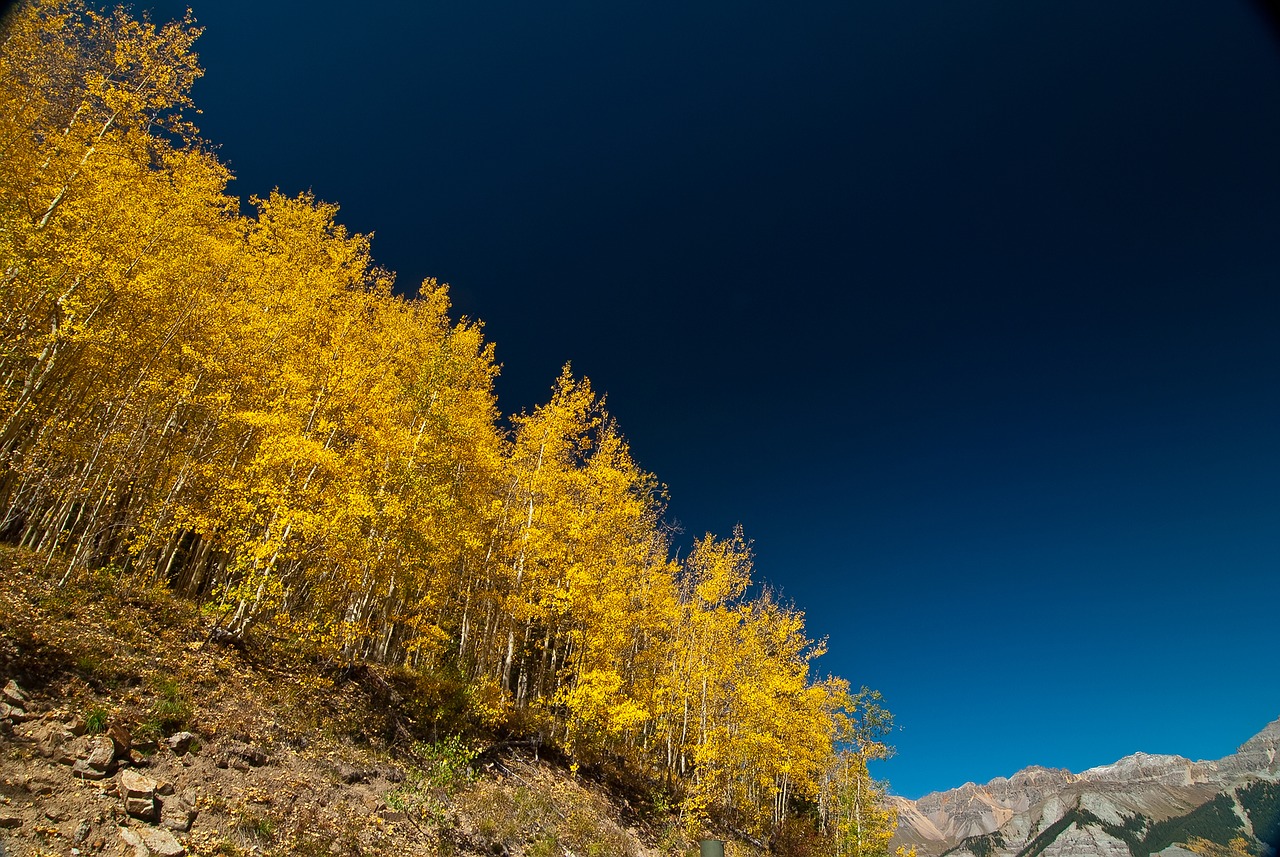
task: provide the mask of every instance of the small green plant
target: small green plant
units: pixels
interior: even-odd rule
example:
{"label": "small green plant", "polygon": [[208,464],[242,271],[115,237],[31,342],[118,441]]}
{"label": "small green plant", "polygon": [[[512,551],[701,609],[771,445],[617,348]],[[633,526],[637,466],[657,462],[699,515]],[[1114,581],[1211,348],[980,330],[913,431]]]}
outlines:
{"label": "small green plant", "polygon": [[100,734],[106,730],[110,715],[106,709],[95,706],[85,713],[85,728],[87,734]]}
{"label": "small green plant", "polygon": [[182,691],[181,687],[174,679],[159,678],[152,683],[158,697],[151,707],[151,712],[154,721],[162,733],[168,734],[181,729],[187,724],[192,714],[192,710]]}
{"label": "small green plant", "polygon": [[437,827],[443,826],[447,821],[446,808],[455,793],[474,779],[472,765],[477,753],[466,745],[460,737],[455,736],[433,743],[416,742],[411,749],[418,763],[410,767],[402,784],[386,795],[386,803],[392,808],[418,818]]}
{"label": "small green plant", "polygon": [[134,733],[134,738],[140,741],[157,741],[163,737],[163,729],[158,719],[152,717],[144,721],[135,728]]}
{"label": "small green plant", "polygon": [[650,817],[659,820],[669,816],[674,812],[675,808],[668,793],[665,789],[657,788],[650,793],[647,811]]}
{"label": "small green plant", "polygon": [[445,789],[451,792],[472,781],[474,775],[472,765],[477,755],[476,751],[470,748],[456,735],[440,741],[432,743],[417,742],[413,746],[413,752],[421,761],[421,769],[425,779],[431,786]]}
{"label": "small green plant", "polygon": [[86,653],[80,655],[76,658],[75,665],[77,672],[86,677],[94,677],[98,675],[102,668],[102,660],[91,654]]}
{"label": "small green plant", "polygon": [[275,831],[275,824],[270,817],[246,811],[239,811],[237,815],[237,828],[241,834],[250,839],[260,843],[269,843],[274,839]]}
{"label": "small green plant", "polygon": [[549,834],[542,834],[535,838],[529,845],[525,853],[530,857],[560,857],[562,852],[558,840],[553,836]]}

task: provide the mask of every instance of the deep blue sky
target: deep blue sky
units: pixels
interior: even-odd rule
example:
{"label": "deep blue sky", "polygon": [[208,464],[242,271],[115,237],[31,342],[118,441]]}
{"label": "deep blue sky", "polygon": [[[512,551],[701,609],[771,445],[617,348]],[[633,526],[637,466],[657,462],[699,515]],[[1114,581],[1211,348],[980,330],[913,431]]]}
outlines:
{"label": "deep blue sky", "polygon": [[[898,718],[898,757],[878,769],[907,797],[1039,763],[1081,769],[1139,750],[1218,758],[1280,714],[1276,624],[1280,593],[1280,45],[1247,0],[955,0],[803,2],[283,2],[190,0],[207,32],[198,45],[208,75],[196,87],[201,126],[237,175],[238,194],[314,189],[355,231],[375,231],[374,254],[409,289],[428,274],[450,282],[458,311],[484,320],[502,361],[501,404],[508,413],[540,403],[565,360],[602,388],[642,464],[666,482],[687,538],[742,522],[758,551],[758,573],[807,611],[814,635],[831,637],[821,668],[882,690]],[[185,3],[141,3],[162,18],[176,17]]]}

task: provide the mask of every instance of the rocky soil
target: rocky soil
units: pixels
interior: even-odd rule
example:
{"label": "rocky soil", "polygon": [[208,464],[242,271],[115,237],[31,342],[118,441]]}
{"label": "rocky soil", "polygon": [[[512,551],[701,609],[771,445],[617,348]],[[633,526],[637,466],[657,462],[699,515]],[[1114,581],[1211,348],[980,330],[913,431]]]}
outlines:
{"label": "rocky soil", "polygon": [[[286,641],[212,642],[198,608],[157,591],[132,591],[105,574],[66,587],[13,552],[2,552],[0,564],[0,857],[59,855],[370,855],[624,855],[654,857],[697,850],[670,814],[602,777],[573,776],[535,749],[491,735],[443,739],[459,721],[449,719],[446,692],[432,704],[414,706],[400,692],[403,676],[362,666],[316,663],[289,653]],[[738,856],[759,853],[749,846],[730,841],[727,852]]]}

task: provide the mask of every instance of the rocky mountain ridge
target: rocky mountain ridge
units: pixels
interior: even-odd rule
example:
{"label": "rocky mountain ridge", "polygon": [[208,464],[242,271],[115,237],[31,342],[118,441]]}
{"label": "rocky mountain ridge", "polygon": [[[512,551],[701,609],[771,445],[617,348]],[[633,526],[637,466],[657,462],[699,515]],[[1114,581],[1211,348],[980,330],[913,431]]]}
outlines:
{"label": "rocky mountain ridge", "polygon": [[[1280,722],[1278,718],[1229,756],[1215,761],[1193,761],[1182,756],[1139,753],[1079,773],[1034,766],[980,785],[971,783],[916,799],[892,798],[900,817],[895,845],[914,846],[922,857],[956,854],[960,857],[1146,857],[1173,848],[1172,857],[1189,837],[1228,839],[1238,831],[1262,853],[1275,854],[1274,819],[1280,811]],[[1165,839],[1172,839],[1160,849],[1152,847]]]}

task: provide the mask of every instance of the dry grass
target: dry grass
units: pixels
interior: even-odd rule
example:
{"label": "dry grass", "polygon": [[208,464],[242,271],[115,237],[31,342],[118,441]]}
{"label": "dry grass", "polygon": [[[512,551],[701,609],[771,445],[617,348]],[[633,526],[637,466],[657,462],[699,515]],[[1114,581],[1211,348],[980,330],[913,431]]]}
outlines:
{"label": "dry grass", "polygon": [[[697,853],[669,813],[624,827],[620,810],[601,786],[574,778],[556,765],[489,753],[475,778],[451,767],[444,783],[413,739],[449,749],[431,736],[466,723],[458,681],[366,666],[338,668],[259,638],[240,648],[207,642],[209,625],[196,606],[161,589],[133,588],[127,578],[109,570],[87,574],[62,588],[33,556],[0,546],[0,682],[12,676],[58,717],[77,715],[98,730],[120,722],[139,740],[159,739],[183,728],[197,734],[199,749],[182,763],[162,748],[148,764],[166,766],[199,805],[198,821],[183,841],[192,855],[351,855],[376,853],[451,855],[648,857]],[[245,770],[214,766],[214,758],[233,742],[248,742],[270,755],[270,764]],[[18,743],[4,751],[28,766],[48,764]],[[383,771],[353,784],[344,770]],[[46,846],[56,845],[63,834],[40,833]],[[482,748],[485,735],[472,732],[468,746]],[[422,799],[416,807],[405,807],[405,797]]]}

